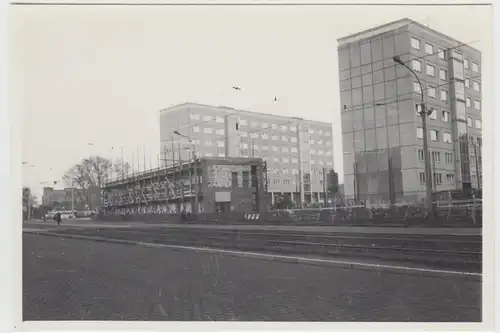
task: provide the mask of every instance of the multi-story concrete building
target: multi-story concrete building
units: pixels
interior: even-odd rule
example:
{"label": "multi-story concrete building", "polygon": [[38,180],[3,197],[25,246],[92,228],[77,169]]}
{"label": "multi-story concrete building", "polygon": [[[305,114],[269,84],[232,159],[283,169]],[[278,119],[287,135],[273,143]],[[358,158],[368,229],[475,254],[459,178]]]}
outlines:
{"label": "multi-story concrete building", "polygon": [[280,195],[288,196],[295,202],[309,203],[323,200],[326,189],[325,181],[327,174],[333,167],[332,125],[327,123],[240,110],[230,108],[187,103],[162,110],[160,117],[160,136],[163,161],[168,164],[181,160],[185,161],[191,158],[191,146],[186,138],[173,134],[177,131],[191,139],[198,157],[260,157],[266,162],[267,178],[267,191],[271,197],[271,203]]}
{"label": "multi-story concrete building", "polygon": [[73,193],[71,188],[57,189],[50,187],[43,187],[42,205],[47,206],[52,206],[56,209],[65,210],[71,210],[72,205],[72,201],[74,198],[74,206],[76,210],[97,210],[100,202],[100,188],[94,187],[84,190],[75,188]]}
{"label": "multi-story concrete building", "polygon": [[481,52],[454,39],[411,20],[403,19],[339,39],[338,46],[345,194],[361,201],[376,202],[420,202],[425,195],[425,183],[422,120],[417,113],[421,97],[420,85],[413,74],[406,68],[392,60],[396,55],[416,73],[422,84],[427,109],[433,110],[427,121],[427,126],[432,167],[434,191],[458,190],[481,187]]}

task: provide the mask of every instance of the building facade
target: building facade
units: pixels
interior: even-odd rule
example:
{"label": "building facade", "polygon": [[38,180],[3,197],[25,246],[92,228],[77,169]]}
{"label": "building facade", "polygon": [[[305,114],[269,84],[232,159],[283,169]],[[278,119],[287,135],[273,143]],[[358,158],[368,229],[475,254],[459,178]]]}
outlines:
{"label": "building facade", "polygon": [[[410,203],[421,202],[425,196],[425,185],[423,135],[428,135],[433,178],[433,191],[463,190],[482,186],[481,151],[482,143],[481,128],[481,53],[473,48],[409,19],[403,19],[388,24],[339,39],[338,45],[345,195],[371,203]],[[419,115],[422,91],[426,107],[433,112],[427,119],[427,133],[423,133],[421,116]],[[396,55],[416,73],[423,86],[423,90],[413,74],[408,69],[393,60]]]}
{"label": "building facade", "polygon": [[264,189],[264,180],[263,161],[258,158],[200,158],[196,164],[198,180],[196,180],[194,162],[190,161],[160,169],[149,170],[124,179],[114,180],[103,185],[102,192],[101,213],[105,215],[159,215],[168,213],[191,212],[195,211],[195,197],[198,192],[198,212],[208,213],[227,212],[261,213],[266,211],[267,207]]}
{"label": "building facade", "polygon": [[75,210],[97,210],[100,202],[100,190],[96,186],[85,190],[79,189],[74,189],[73,195],[71,187],[58,190],[51,187],[44,187],[43,190],[42,205],[47,206],[51,206],[57,210],[71,210],[72,206],[72,199],[74,199],[74,204]]}
{"label": "building facade", "polygon": [[[271,204],[280,196],[288,196],[295,202],[305,204],[324,200],[327,185],[326,178],[329,171],[333,169],[333,156],[332,127],[330,123],[319,122],[234,109],[230,108],[187,103],[162,110],[160,117],[160,133],[162,160],[168,165],[180,160],[184,161],[192,157],[193,147],[198,157],[250,157],[261,158],[266,162],[267,186]],[[187,138],[174,134],[174,130],[191,139],[192,145]]]}

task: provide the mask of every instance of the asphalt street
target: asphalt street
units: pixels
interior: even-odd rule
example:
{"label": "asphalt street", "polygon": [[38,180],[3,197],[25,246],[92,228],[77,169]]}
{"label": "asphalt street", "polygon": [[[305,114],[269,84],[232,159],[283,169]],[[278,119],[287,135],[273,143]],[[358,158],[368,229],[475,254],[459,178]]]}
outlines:
{"label": "asphalt street", "polygon": [[481,321],[481,281],[457,276],[423,276],[373,270],[359,270],[244,258],[227,255],[107,243],[25,234],[23,238],[23,320],[223,320],[258,321]]}

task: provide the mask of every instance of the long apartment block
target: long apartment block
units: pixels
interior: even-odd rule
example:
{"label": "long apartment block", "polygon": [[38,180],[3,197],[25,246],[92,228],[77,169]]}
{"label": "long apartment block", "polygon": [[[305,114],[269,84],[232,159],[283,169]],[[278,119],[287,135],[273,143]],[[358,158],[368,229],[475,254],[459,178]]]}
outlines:
{"label": "long apartment block", "polygon": [[[418,113],[422,91],[427,108],[433,113],[428,117],[427,126],[433,178],[432,183],[435,192],[482,187],[481,154],[482,141],[481,92],[481,53],[472,47],[409,19],[403,19],[338,39],[339,70],[345,193],[361,201],[377,203],[421,202],[425,194],[425,182],[422,119]],[[418,81],[409,69],[395,62],[393,56],[397,56],[415,72],[423,86],[423,92]]]}
{"label": "long apartment block", "polygon": [[[173,163],[179,160],[186,160],[191,157],[194,149],[198,157],[258,157],[263,159],[267,166],[267,188],[272,200],[278,195],[289,195],[294,201],[307,203],[319,201],[323,201],[326,188],[327,173],[333,168],[332,124],[327,123],[260,113],[224,107],[187,103],[160,111],[160,131],[161,149],[164,163]],[[173,131],[177,131],[186,137],[175,135]]]}

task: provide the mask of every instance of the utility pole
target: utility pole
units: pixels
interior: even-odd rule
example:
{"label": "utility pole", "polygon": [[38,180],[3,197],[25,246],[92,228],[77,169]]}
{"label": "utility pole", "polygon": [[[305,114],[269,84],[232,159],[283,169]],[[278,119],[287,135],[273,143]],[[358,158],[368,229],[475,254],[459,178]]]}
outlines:
{"label": "utility pole", "polygon": [[179,142],[178,145],[178,150],[179,162],[179,166],[180,172],[179,170],[180,175],[179,179],[180,185],[180,194],[182,203],[181,204],[183,210],[185,210],[184,195],[184,191],[183,172],[183,166],[181,152],[181,146]]}
{"label": "utility pole", "polygon": [[121,147],[121,167],[122,181],[124,178],[124,160],[123,145]]}
{"label": "utility pole", "polygon": [[423,146],[425,158],[425,173],[426,187],[425,208],[430,209],[433,216],[434,214],[433,196],[432,189],[432,176],[430,156],[429,148],[428,144],[427,121],[427,117],[429,114],[426,109],[425,101],[424,92],[423,86],[418,76],[415,71],[402,61],[399,56],[394,56],[393,59],[395,62],[407,68],[415,77],[420,87],[421,103],[420,102],[421,107],[420,114],[422,119],[423,141]]}
{"label": "utility pole", "polygon": [[[481,188],[481,180],[480,169],[478,157],[477,150],[477,146],[478,145],[474,144],[474,148],[475,162],[476,169],[477,181],[478,189]],[[481,168],[482,170],[482,166],[481,164]]]}

